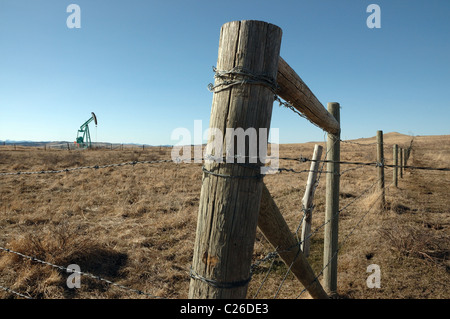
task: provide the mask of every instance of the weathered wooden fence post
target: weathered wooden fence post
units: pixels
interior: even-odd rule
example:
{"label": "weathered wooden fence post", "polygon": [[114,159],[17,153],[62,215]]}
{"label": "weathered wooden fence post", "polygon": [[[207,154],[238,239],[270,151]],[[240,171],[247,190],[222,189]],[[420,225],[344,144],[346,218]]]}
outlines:
{"label": "weathered wooden fence post", "polygon": [[404,161],[405,166],[407,166],[407,164],[410,154],[412,145],[411,145],[406,149],[405,153],[406,155]]}
{"label": "weathered wooden fence post", "polygon": [[407,165],[407,149],[403,149],[403,165],[402,170],[403,168],[403,173],[407,172],[406,171],[406,168],[405,168]]}
{"label": "weathered wooden fence post", "polygon": [[393,146],[393,166],[394,164],[393,171],[393,182],[396,188],[398,185],[398,146],[399,145],[395,144]]}
{"label": "weathered wooden fence post", "polygon": [[305,214],[305,218],[302,226],[301,243],[302,241],[301,248],[305,256],[308,257],[310,248],[310,238],[312,217],[313,205],[313,201],[316,184],[318,170],[322,153],[322,146],[316,144],[315,146],[311,164],[304,196],[302,199],[302,209]]}
{"label": "weathered wooden fence post", "polygon": [[379,190],[381,193],[380,204],[380,208],[384,210],[385,204],[385,189],[384,168],[384,164],[383,143],[383,131],[379,130],[378,132],[377,130],[377,162],[378,180]]}
{"label": "weathered wooden fence post", "polygon": [[[234,163],[221,163],[214,161],[205,161],[200,199],[189,292],[189,298],[245,298],[250,277],[250,268],[260,206],[263,184],[259,169],[261,162],[251,165],[241,165]],[[223,133],[223,150],[230,150],[226,136],[226,128],[255,129],[259,141],[259,128],[267,128],[266,139],[270,125],[274,95],[273,91],[276,81],[282,30],[274,25],[260,21],[245,20],[226,23],[221,28],[218,56],[210,123],[210,128]],[[221,158],[223,154],[207,154]],[[249,146],[246,142],[245,149],[248,156]],[[247,157],[246,164],[250,163]]]}
{"label": "weathered wooden fence post", "polygon": [[[337,266],[338,236],[339,212],[340,164],[339,166],[340,156],[340,131],[335,134],[327,133],[327,162],[326,188],[326,199],[324,241],[324,288],[327,293],[332,294],[337,293]],[[339,103],[328,103],[328,112],[333,115],[337,122],[340,123],[340,107]]]}
{"label": "weathered wooden fence post", "polygon": [[404,155],[405,153],[403,148],[400,148],[400,152],[399,154],[400,160],[399,158],[400,166],[400,178],[403,178],[403,174],[404,160],[405,159]]}

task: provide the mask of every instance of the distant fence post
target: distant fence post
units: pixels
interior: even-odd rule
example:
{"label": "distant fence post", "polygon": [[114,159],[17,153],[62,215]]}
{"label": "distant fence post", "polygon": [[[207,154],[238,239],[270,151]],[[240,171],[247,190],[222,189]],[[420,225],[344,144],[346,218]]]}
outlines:
{"label": "distant fence post", "polygon": [[318,170],[322,153],[322,146],[316,144],[315,146],[311,164],[304,196],[302,199],[302,209],[305,214],[305,218],[302,226],[301,243],[302,241],[301,248],[306,258],[309,256],[310,244],[310,239],[312,216],[313,206],[312,201],[313,201],[316,184]]}
{"label": "distant fence post", "polygon": [[[324,288],[326,292],[332,294],[337,292],[337,254],[338,248],[339,202],[340,164],[339,166],[340,156],[340,130],[335,134],[328,133],[327,142],[327,165],[326,186],[326,199],[324,241]],[[339,103],[328,103],[328,111],[340,124],[340,107]]]}
{"label": "distant fence post", "polygon": [[393,182],[396,188],[398,185],[398,146],[399,145],[395,144],[393,146],[393,166],[394,164],[393,171]]}
{"label": "distant fence post", "polygon": [[[233,163],[219,163],[215,161],[205,161],[198,216],[196,236],[191,271],[191,278],[189,290],[189,298],[227,299],[234,298],[245,298],[250,277],[250,270],[263,186],[260,168],[263,163],[250,164],[250,159],[246,158],[245,165]],[[217,66],[217,70],[227,74],[221,77],[216,75],[210,122],[210,128],[225,134],[227,128],[255,129],[259,141],[259,128],[269,129],[274,99],[274,92],[268,87],[272,81],[276,81],[282,33],[280,27],[260,21],[246,20],[226,23],[221,28]],[[228,151],[230,146],[225,138],[223,149]],[[249,145],[245,145],[246,154],[241,155],[248,155]],[[224,154],[207,154],[222,157]],[[230,85],[234,80],[238,85]],[[267,143],[267,132],[264,137]]]}
{"label": "distant fence post", "polygon": [[404,149],[403,152],[403,171],[405,174],[406,170],[405,168],[407,165],[407,149]]}
{"label": "distant fence post", "polygon": [[404,161],[405,157],[404,156],[405,152],[403,151],[406,151],[402,148],[400,148],[400,154],[399,152],[400,161],[399,159],[400,165],[400,178],[403,178],[403,173]]}
{"label": "distant fence post", "polygon": [[384,209],[385,205],[385,190],[384,169],[384,164],[383,143],[383,131],[379,130],[378,132],[377,130],[377,161],[378,181],[379,189],[381,193],[380,203],[381,209]]}

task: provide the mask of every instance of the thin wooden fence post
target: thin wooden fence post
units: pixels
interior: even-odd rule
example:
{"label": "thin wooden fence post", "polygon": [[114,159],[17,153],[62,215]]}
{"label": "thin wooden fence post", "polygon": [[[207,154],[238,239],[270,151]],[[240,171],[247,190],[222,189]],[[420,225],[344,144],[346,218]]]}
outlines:
{"label": "thin wooden fence post", "polygon": [[395,144],[393,146],[393,166],[394,164],[393,171],[393,182],[396,188],[398,185],[398,146],[399,145]]}
{"label": "thin wooden fence post", "polygon": [[392,158],[393,163],[392,163],[394,166],[392,172],[392,180],[396,188],[398,185],[398,146],[397,144],[393,144],[395,145],[392,147],[393,151]]}
{"label": "thin wooden fence post", "polygon": [[385,204],[385,189],[384,168],[384,164],[383,143],[383,131],[379,130],[378,132],[377,130],[377,163],[378,179],[379,191],[381,192],[380,203],[380,208],[384,210]]}
{"label": "thin wooden fence post", "polygon": [[302,241],[301,248],[305,257],[309,257],[310,245],[310,238],[312,217],[313,205],[313,201],[316,184],[318,170],[322,153],[322,146],[316,144],[314,150],[306,187],[304,195],[302,199],[302,210],[305,214],[305,218],[302,226],[301,243]]}
{"label": "thin wooden fence post", "polygon": [[410,154],[411,150],[411,146],[407,148],[405,152],[406,155],[404,161],[405,166],[407,166],[407,164]]}
{"label": "thin wooden fence post", "polygon": [[405,168],[407,165],[407,149],[403,149],[403,165],[402,170],[403,168],[403,173],[406,173],[406,169]]}
{"label": "thin wooden fence post", "polygon": [[[337,268],[338,236],[339,214],[339,203],[340,167],[339,163],[340,159],[340,131],[336,134],[327,134],[327,158],[328,162],[327,161],[326,192],[325,224],[324,237],[324,288],[327,293],[332,294],[337,293]],[[338,123],[340,123],[340,107],[339,103],[328,103],[328,112],[332,114]]]}
{"label": "thin wooden fence post", "polygon": [[[251,157],[245,157],[245,165],[227,162],[205,161],[203,169],[203,176],[199,206],[196,236],[190,277],[189,298],[227,299],[234,298],[245,298],[250,277],[250,270],[263,186],[261,172],[259,168],[263,165],[263,161],[251,162]],[[273,86],[276,80],[281,42],[281,29],[274,25],[260,21],[246,20],[226,23],[221,28],[217,66],[217,71],[224,75],[215,77],[210,123],[210,128],[217,135],[210,137],[216,139],[219,131],[225,136],[222,154],[206,154],[217,157],[238,147],[233,142],[235,138],[227,139],[226,134],[227,128],[231,131],[238,128],[245,130],[254,129],[258,141],[261,127],[268,129],[263,136],[266,141],[271,118],[274,99]],[[245,143],[245,154],[235,155],[249,155],[249,143]]]}
{"label": "thin wooden fence post", "polygon": [[404,156],[405,152],[404,154],[404,149],[402,148],[400,148],[399,157],[401,158],[399,159],[400,165],[400,178],[403,178],[403,173],[404,161],[405,157]]}

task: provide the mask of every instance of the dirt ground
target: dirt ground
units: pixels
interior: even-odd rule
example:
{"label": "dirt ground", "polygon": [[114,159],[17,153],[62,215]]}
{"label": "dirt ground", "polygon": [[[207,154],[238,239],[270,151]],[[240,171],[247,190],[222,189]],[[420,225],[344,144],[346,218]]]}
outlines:
{"label": "dirt ground", "polygon": [[[82,272],[89,273],[111,281],[115,284],[87,276],[81,276],[81,289],[69,289],[66,283],[69,275],[67,271],[0,249],[0,298],[23,298],[5,288],[33,298],[102,298],[187,298],[188,292],[202,176],[201,163],[156,163],[85,169],[49,174],[0,175],[0,246],[57,266],[79,265]],[[341,169],[338,270],[338,298],[363,299],[391,298],[396,299],[450,299],[450,196],[450,172],[412,169],[405,169],[396,188],[392,183],[393,168],[385,168],[386,187],[386,207],[381,210],[377,204],[380,196],[376,186],[377,174],[375,166],[342,165]],[[138,161],[170,159],[170,148],[76,151],[0,146],[0,173],[50,170]],[[256,265],[248,290],[247,298],[309,298],[308,294],[279,258],[264,258],[275,250],[258,230],[255,242],[253,260]],[[413,141],[408,166],[450,167],[450,136],[412,136],[390,133],[384,135],[386,164],[392,164],[392,144],[405,148]],[[283,172],[263,178],[293,233],[299,228],[302,220],[301,201],[306,185],[307,173]],[[312,224],[311,252],[308,260],[318,275],[323,267],[323,232],[325,197],[325,174],[323,174],[315,194]],[[376,162],[376,145],[373,137],[341,143],[341,161]],[[280,157],[311,157],[315,143],[280,145]],[[380,288],[368,288],[367,279],[372,273],[366,270],[371,265],[378,265],[381,273]],[[309,163],[280,159],[280,167],[301,171],[309,169]]]}

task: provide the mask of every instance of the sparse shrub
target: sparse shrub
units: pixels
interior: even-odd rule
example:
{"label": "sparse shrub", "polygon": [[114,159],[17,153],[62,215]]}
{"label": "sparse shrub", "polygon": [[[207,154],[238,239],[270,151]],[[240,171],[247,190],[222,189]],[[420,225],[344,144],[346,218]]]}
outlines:
{"label": "sparse shrub", "polygon": [[444,262],[450,255],[448,244],[450,237],[442,232],[434,232],[419,225],[414,225],[412,224],[406,225],[396,222],[385,228],[378,231],[386,239],[391,246],[392,249],[398,252],[402,255],[412,257],[425,259],[434,262]]}

